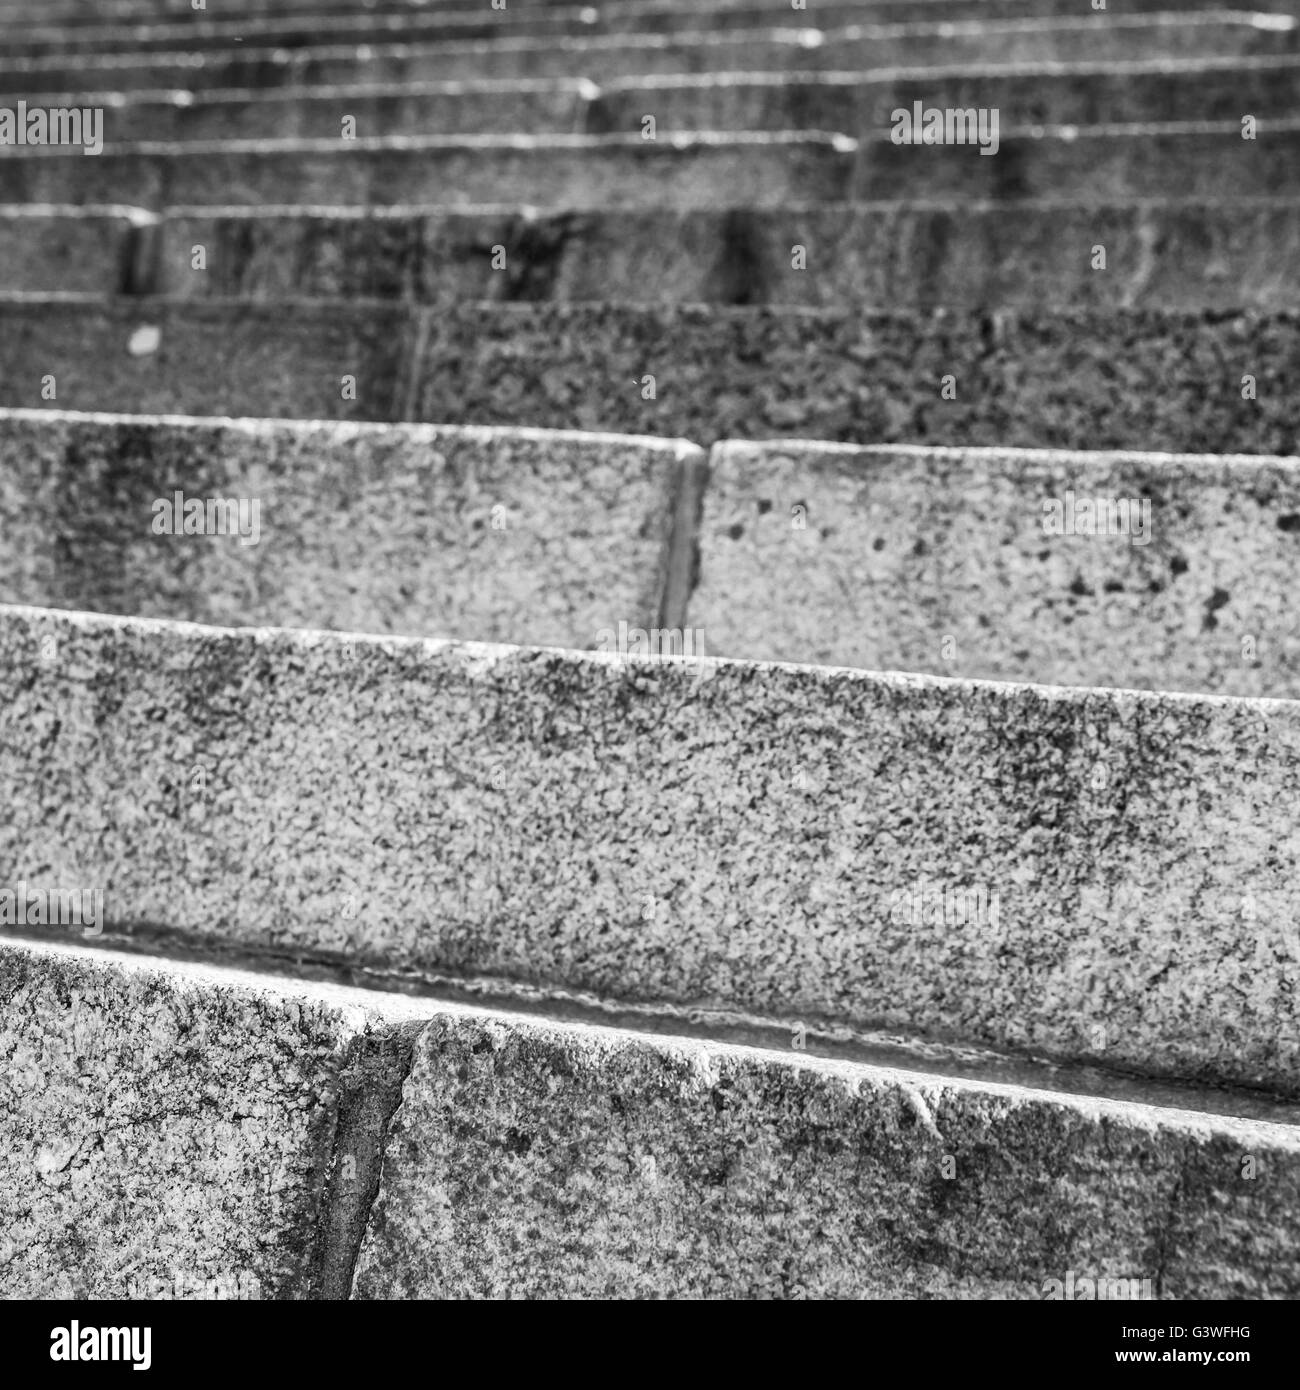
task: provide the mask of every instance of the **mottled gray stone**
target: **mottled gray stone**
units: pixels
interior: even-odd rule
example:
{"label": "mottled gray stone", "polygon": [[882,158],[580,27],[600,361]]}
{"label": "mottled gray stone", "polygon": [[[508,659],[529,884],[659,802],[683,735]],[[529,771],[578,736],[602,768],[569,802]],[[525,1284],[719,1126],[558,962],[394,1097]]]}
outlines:
{"label": "mottled gray stone", "polygon": [[[1294,51],[1300,29],[1257,24],[1249,12],[1210,12],[1193,14],[1113,14],[1098,23],[1095,14],[952,22],[854,26],[826,31],[809,43],[807,23],[781,29],[598,35],[540,40],[524,36],[481,40],[348,43],[302,48],[267,46],[227,50],[106,53],[96,58],[97,86],[121,89],[185,87],[193,90],[283,84],[398,83],[469,77],[588,77],[597,82],[663,72],[856,70],[907,65],[1138,59],[1193,54],[1243,55]],[[74,91],[84,83],[84,63],[77,54],[7,58],[0,67],[0,90],[11,92]]]}
{"label": "mottled gray stone", "polygon": [[[727,443],[713,450],[700,537],[700,582],[690,601],[689,621],[706,629],[719,655],[1066,684],[1213,691],[1230,695],[1292,697],[1300,688],[1300,644],[1291,599],[1300,581],[1300,459],[1077,454]],[[1133,499],[1129,535],[1048,534],[1048,525],[1075,519],[1066,494],[1082,499]]]}
{"label": "mottled gray stone", "polygon": [[[415,409],[420,419],[481,419],[558,428],[600,428],[632,433],[668,433],[706,443],[733,437],[965,445],[1300,454],[1300,404],[1290,386],[1300,372],[1299,320],[1292,313],[1198,313],[1129,309],[932,310],[927,313],[573,305],[448,306],[431,312]],[[1242,378],[1256,377],[1256,400],[1242,399]],[[642,378],[655,376],[656,398],[644,399]],[[956,399],[943,399],[944,378],[950,375]]]}
{"label": "mottled gray stone", "polygon": [[[1104,1061],[1153,1075],[1203,1077],[1295,1093],[1300,1044],[1295,992],[1300,853],[1292,811],[1300,745],[1300,704],[1128,692],[1072,691],[808,668],[625,657],[267,630],[236,631],[23,609],[3,610],[0,659],[13,695],[0,709],[0,863],[31,886],[99,885],[113,930],[168,929],[196,938],[418,972],[469,972],[641,1000],[815,1017]],[[912,912],[904,896],[921,882],[950,895]]]}
{"label": "mottled gray stone", "polygon": [[290,985],[240,972],[161,962],[95,950],[16,942],[6,930],[0,936],[0,1298],[56,1298],[301,1297],[317,1288],[318,1228],[346,1063],[360,1041],[385,1015],[404,1017],[407,1000]]}
{"label": "mottled gray stone", "polygon": [[[1009,218],[1005,203],[869,204],[716,210],[651,208],[602,212],[225,209],[174,209],[165,222],[156,290],[179,297],[393,297],[432,304],[458,300],[644,301],[651,286],[655,303],[781,304],[835,308],[851,302],[876,308],[1059,304],[1275,310],[1300,305],[1300,202],[1285,197],[1215,202],[1180,199],[1111,203],[1021,202]],[[205,269],[193,269],[194,245],[207,249]],[[1094,247],[1107,249],[1105,271],[1093,269]],[[505,248],[505,269],[493,268],[496,247]]]}
{"label": "mottled gray stone", "polygon": [[845,137],[812,133],[738,132],[646,141],[638,135],[506,135],[299,140],[224,141],[106,147],[101,157],[88,157],[77,147],[23,147],[7,153],[0,203],[42,202],[81,205],[117,200],[158,211],[169,205],[472,205],[526,202],[554,206],[633,206],[645,201],[668,206],[718,206],[741,201],[770,207],[800,201],[827,202],[846,197],[853,172],[855,142]]}
{"label": "mottled gray stone", "polygon": [[[424,426],[238,423],[0,411],[0,600],[226,624],[296,625],[577,647],[593,646],[607,613],[616,610],[635,625],[654,626],[665,592],[670,534],[680,470],[703,461],[702,451],[673,441]],[[243,499],[245,536],[154,534],[155,501],[172,502],[178,489],[185,499]]]}
{"label": "mottled gray stone", "polygon": [[[403,389],[418,336],[416,322],[403,306],[360,303],[179,305],[156,299],[0,298],[0,402],[6,406],[128,413],[387,420],[400,418],[408,406]],[[48,377],[53,377],[54,399],[47,398]],[[349,396],[344,377],[355,379]]]}
{"label": "mottled gray stone", "polygon": [[1300,1239],[1300,1129],[1217,1118],[672,1039],[636,1039],[609,1031],[450,1015],[434,1019],[416,1044],[415,1061],[390,1132],[380,1193],[357,1265],[355,1298],[664,1297],[1042,1298],[1050,1279],[1147,1279],[1156,1298],[1295,1298],[1300,1291],[1293,1254]]}
{"label": "mottled gray stone", "polygon": [[[1022,309],[899,312],[593,304],[449,304],[417,313],[398,305],[273,302],[250,304],[0,298],[0,406],[129,412],[416,420],[656,435],[710,444],[720,439],[781,437],[861,443],[916,442],[968,446],[1300,454],[1300,402],[1286,384],[1300,374],[1300,337],[1294,312],[1201,313],[1147,309]],[[161,328],[160,350],[135,358],[126,347],[140,324]],[[42,400],[42,378],[57,376],[57,400]],[[343,375],[357,376],[356,400],[342,398]],[[1242,399],[1244,375],[1256,377],[1256,400]],[[943,377],[952,375],[957,399],[943,399]]]}
{"label": "mottled gray stone", "polygon": [[35,206],[0,206],[0,291],[52,293],[110,293],[129,285],[134,274],[139,217],[120,209],[95,209],[73,210]]}

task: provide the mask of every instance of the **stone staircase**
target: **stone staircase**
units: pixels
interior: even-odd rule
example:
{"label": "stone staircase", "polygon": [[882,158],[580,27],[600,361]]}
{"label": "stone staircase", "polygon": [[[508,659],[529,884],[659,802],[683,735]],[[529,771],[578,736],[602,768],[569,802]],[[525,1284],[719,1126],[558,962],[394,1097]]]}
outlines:
{"label": "stone staircase", "polygon": [[[1300,703],[1300,626],[1300,10],[1139,0],[806,0],[600,0],[600,4],[387,0],[0,0],[0,109],[102,109],[102,147],[0,144],[0,1296],[11,1298],[805,1297],[1275,1299],[1300,1297]],[[980,110],[985,145],[894,143],[895,111]]]}

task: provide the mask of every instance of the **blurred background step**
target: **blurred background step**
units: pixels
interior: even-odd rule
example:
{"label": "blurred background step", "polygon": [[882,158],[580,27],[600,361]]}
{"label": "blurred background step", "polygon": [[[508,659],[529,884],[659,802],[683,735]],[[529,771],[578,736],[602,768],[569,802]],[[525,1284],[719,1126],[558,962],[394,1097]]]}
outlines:
{"label": "blurred background step", "polygon": [[658,76],[604,83],[586,110],[586,127],[591,133],[640,129],[644,114],[654,113],[659,133],[695,129],[830,129],[861,136],[890,134],[897,109],[913,113],[914,107],[998,110],[1000,134],[1014,133],[1038,125],[1094,125],[1174,121],[1241,122],[1248,113],[1268,127],[1276,119],[1300,114],[1300,58],[1284,54],[1245,58],[1205,57],[1105,63],[995,64],[807,74],[745,73]]}
{"label": "blurred background step", "polygon": [[404,137],[323,141],[288,140],[110,147],[96,159],[73,147],[25,148],[0,159],[0,201],[11,203],[99,203],[119,201],[159,211],[169,204],[217,203],[256,206],[268,203],[437,204],[452,206],[507,200],[566,206],[637,206],[649,201],[670,206],[712,206],[752,199],[770,207],[791,202],[842,200],[851,193],[856,145],[849,137],[811,132],[773,133],[696,134],[652,143],[633,135]]}
{"label": "blurred background step", "polygon": [[243,46],[230,50],[159,50],[97,54],[91,76],[79,55],[7,56],[0,65],[0,92],[73,91],[89,84],[96,89],[255,87],[519,77],[586,77],[599,83],[655,73],[846,70],[994,62],[1094,61],[1186,56],[1237,56],[1294,53],[1300,40],[1300,22],[1284,27],[1273,17],[1244,11],[1115,16],[1100,27],[1089,17],[851,27],[823,32],[797,28],[595,36],[546,42],[527,38],[323,45],[301,48]]}
{"label": "blurred background step", "polygon": [[[835,29],[862,23],[885,24],[991,19],[1078,18],[1078,0],[814,0],[798,9],[788,0],[737,0],[733,3],[686,4],[683,0],[610,0],[590,5],[517,0],[505,10],[466,3],[412,3],[408,0],[381,0],[373,5],[336,0],[297,4],[292,0],[271,0],[261,5],[222,4],[219,10],[196,11],[192,7],[107,3],[88,9],[65,9],[59,0],[49,4],[0,9],[12,40],[27,46],[39,39],[53,50],[88,47],[93,52],[131,45],[143,48],[143,36],[155,31],[172,35],[171,47],[244,35],[247,42],[268,31],[284,41],[338,34],[415,39],[432,31],[438,36],[509,34],[542,36],[788,27]],[[1117,15],[1226,9],[1223,0],[1111,0],[1105,11],[1094,12],[1098,25]],[[1268,0],[1252,9],[1276,17],[1279,24],[1298,12],[1293,0]],[[103,46],[96,50],[90,34]]]}
{"label": "blurred background step", "polygon": [[[1110,203],[874,203],[684,211],[654,207],[587,213],[537,210],[172,209],[160,228],[153,289],[182,298],[394,297],[425,304],[465,300],[587,301],[897,307],[1055,304],[1282,309],[1300,307],[1300,201],[1264,198],[1214,202],[1181,199]],[[56,265],[39,282],[29,257],[21,280],[5,288],[36,290],[59,286]],[[203,248],[203,270],[194,269],[197,247]]]}
{"label": "blurred background step", "polygon": [[67,208],[36,205],[0,205],[0,290],[35,291],[56,294],[134,293],[146,287],[157,255],[158,218],[142,209],[126,207]]}
{"label": "blurred background step", "polygon": [[1300,191],[1300,116],[1262,125],[1257,139],[1244,140],[1238,122],[1048,127],[1027,135],[987,132],[994,144],[895,145],[886,133],[860,142],[842,134],[818,132],[700,132],[647,142],[635,134],[433,137],[144,144],[108,149],[96,159],[74,146],[16,148],[0,159],[0,203],[69,205],[126,203],[157,212],[171,205],[439,205],[449,207],[520,202],[557,208],[773,206],[795,203],[921,199],[1198,197],[1219,199]]}
{"label": "blurred background step", "polygon": [[483,976],[600,998],[807,1020],[1101,1064],[1142,1075],[1248,1086],[1295,1098],[1300,1040],[1294,987],[1300,849],[1285,833],[1300,756],[1300,704],[1001,684],[703,659],[655,659],[612,603],[595,654],[262,628],[226,629],[33,608],[0,607],[0,654],[15,696],[0,707],[0,785],[10,809],[0,826],[0,863],[28,888],[103,887],[104,943],[127,936],[321,961],[418,980]]}
{"label": "blurred background step", "polygon": [[1275,119],[1300,115],[1300,57],[1276,55],[1243,59],[1214,58],[1114,64],[996,65],[972,68],[887,70],[865,73],[691,75],[621,80],[598,87],[584,79],[479,80],[330,87],[27,95],[28,107],[104,107],[103,133],[109,148],[129,143],[299,138],[340,140],[348,117],[360,136],[641,132],[645,115],[655,115],[657,138],[694,130],[831,130],[860,135],[889,133],[895,110],[913,111],[915,100],[934,107],[999,109],[999,134],[1037,125],[1203,120],[1238,123],[1248,113],[1267,128]]}
{"label": "blurred background step", "polygon": [[1286,197],[1225,201],[1143,199],[1103,204],[1065,201],[836,203],[778,208],[642,209],[582,212],[513,208],[175,208],[162,217],[131,208],[0,205],[0,291],[47,294],[162,293],[180,299],[396,299],[419,305],[458,301],[588,301],[891,308],[1064,306],[1259,309],[1296,308],[1300,266],[1300,202]]}

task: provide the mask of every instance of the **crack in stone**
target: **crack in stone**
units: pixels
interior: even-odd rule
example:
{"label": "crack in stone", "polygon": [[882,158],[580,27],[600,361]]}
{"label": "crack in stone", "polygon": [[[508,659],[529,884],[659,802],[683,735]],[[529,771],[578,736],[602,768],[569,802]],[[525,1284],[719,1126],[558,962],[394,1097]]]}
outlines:
{"label": "crack in stone", "polygon": [[424,1021],[367,1032],[352,1042],[340,1071],[326,1187],[322,1197],[309,1298],[346,1301],[351,1295],[355,1267],[381,1183],[384,1151],[392,1119],[401,1103],[404,1085],[413,1065],[415,1042],[428,1025]]}

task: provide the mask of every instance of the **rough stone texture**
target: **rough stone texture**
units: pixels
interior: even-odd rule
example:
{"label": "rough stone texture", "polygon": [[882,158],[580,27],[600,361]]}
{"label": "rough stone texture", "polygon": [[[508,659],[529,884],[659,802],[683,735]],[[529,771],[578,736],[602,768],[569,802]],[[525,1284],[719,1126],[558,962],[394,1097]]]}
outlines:
{"label": "rough stone texture", "polygon": [[660,130],[837,130],[863,137],[890,129],[893,110],[922,101],[926,107],[998,108],[1000,137],[1042,124],[1096,125],[1164,121],[1219,121],[1239,123],[1247,111],[1266,123],[1296,113],[1297,56],[1286,54],[1232,59],[1219,56],[1012,66],[1002,60],[974,69],[958,67],[918,68],[900,71],[667,75],[602,83],[586,117],[590,131],[639,130],[643,114],[654,112]]}
{"label": "rough stone texture", "polygon": [[[14,694],[0,709],[0,863],[31,886],[103,885],[108,922],[418,971],[470,972],[636,998],[816,1017],[1106,1061],[1115,1067],[1296,1090],[1300,842],[1292,817],[1300,744],[1300,704],[991,685],[811,668],[663,660],[281,631],[226,630],[10,608],[0,626],[0,662]],[[898,896],[921,880],[986,898],[979,914],[954,902],[902,921]]]}
{"label": "rough stone texture", "polygon": [[[393,420],[405,411],[404,383],[417,339],[417,325],[402,306],[367,303],[267,304],[182,305],[149,299],[113,300],[16,298],[0,299],[0,404],[14,407],[163,414]],[[46,376],[54,377],[54,399],[43,399]],[[356,379],[352,397],[345,397],[345,375]]]}
{"label": "rough stone texture", "polygon": [[127,213],[104,210],[69,211],[39,207],[0,207],[0,291],[110,293],[130,283],[134,268],[135,224]]}
{"label": "rough stone texture", "polygon": [[[810,44],[805,23],[774,29],[598,35],[546,41],[511,35],[495,39],[323,44],[305,48],[245,45],[233,50],[104,53],[96,57],[97,85],[118,89],[202,89],[288,85],[385,84],[478,77],[587,77],[597,82],[664,72],[841,71],[912,65],[974,65],[987,62],[1100,61],[1213,53],[1223,56],[1295,52],[1300,25],[1285,31],[1256,23],[1250,13],[1225,11],[1200,14],[1110,15],[1099,25],[1095,15],[854,26],[824,31]],[[75,92],[84,81],[84,61],[75,54],[55,54],[38,57],[7,57],[0,66],[0,92]]]}
{"label": "rough stone texture", "polygon": [[[897,203],[716,211],[655,208],[605,212],[415,212],[404,210],[175,209],[165,223],[156,290],[176,297],[395,297],[429,304],[461,300],[645,301],[650,286],[656,303],[784,304],[836,308],[848,303],[896,307],[1070,304],[1276,310],[1300,305],[1300,203],[1285,197],[1225,202],[1186,200],[1063,204],[1055,201],[1018,203],[1011,218],[1004,203],[921,205]],[[192,247],[207,247],[206,269],[193,270]],[[1096,244],[1108,251],[1104,273],[1091,268]],[[505,271],[493,269],[494,247],[505,247]],[[794,268],[793,247],[805,247],[804,269]]]}
{"label": "rough stone texture", "polygon": [[[1300,376],[1300,320],[1293,315],[1027,309],[1022,311],[897,313],[646,307],[503,305],[489,311],[458,305],[432,312],[418,399],[418,417],[671,434],[708,444],[722,438],[788,437],[849,442],[913,442],[968,445],[1291,454],[1300,452],[1300,406],[1293,385]],[[1256,376],[1256,400],[1242,400],[1242,377]],[[656,399],[643,399],[642,377],[656,376]],[[941,399],[943,377],[955,377],[956,400]]]}
{"label": "rough stone texture", "polygon": [[333,1130],[335,1095],[349,1049],[371,1022],[362,1007],[248,975],[4,939],[0,944],[0,1292],[4,1299],[198,1296],[213,1286],[225,1297],[301,1297],[312,1289],[317,1227]]}
{"label": "rough stone texture", "polygon": [[6,156],[0,202],[95,203],[117,200],[158,211],[169,205],[382,204],[455,206],[521,202],[557,206],[633,206],[643,202],[682,207],[754,202],[765,207],[845,198],[854,172],[854,142],[845,137],[807,133],[736,133],[647,142],[639,136],[466,136],[455,139],[415,137],[261,141],[139,145],[88,157],[77,147],[24,147]]}
{"label": "rough stone texture", "polygon": [[[0,406],[92,411],[419,420],[688,438],[705,446],[723,438],[814,438],[832,441],[1279,454],[1300,453],[1300,402],[1291,386],[1300,375],[1300,322],[1295,314],[1045,309],[898,313],[586,304],[453,304],[415,313],[396,305],[271,302],[250,305],[0,298]],[[126,347],[141,324],[162,329],[158,352],[133,358]],[[42,401],[42,377],[57,375],[57,400]],[[343,375],[357,376],[356,400],[342,399]],[[1257,400],[1242,400],[1242,377],[1256,377]],[[955,377],[956,400],[940,398],[946,375]]]}
{"label": "rough stone texture", "polygon": [[[1300,576],[1300,459],[1280,459],[847,448],[821,445],[722,444],[713,450],[700,539],[700,583],[690,602],[689,621],[707,631],[714,654],[1000,679],[1292,697],[1300,687],[1300,642],[1291,608]],[[1044,501],[1065,503],[1068,490],[1077,498],[1145,499],[1150,509],[1146,537],[1047,534]]]}
{"label": "rough stone texture", "polygon": [[[605,1030],[563,1029],[518,1019],[436,1017],[416,1044],[415,1062],[390,1133],[380,1195],[357,1267],[354,1296],[361,1298],[640,1297],[983,1297],[1042,1298],[1045,1280],[1077,1276],[1149,1279],[1155,1298],[1296,1297],[1300,1289],[1293,1252],[1300,1237],[1300,1133],[1297,1129],[925,1077],[677,1040],[636,1040]],[[1257,1178],[1243,1178],[1243,1155],[1258,1156]]]}
{"label": "rough stone texture", "polygon": [[[634,625],[655,626],[665,587],[670,533],[679,471],[703,455],[686,444],[605,436],[404,426],[237,424],[0,412],[0,600],[233,625],[292,625],[580,647],[592,647],[609,611],[625,614]],[[244,514],[248,537],[153,534],[155,499],[171,502],[177,488],[188,498],[257,501],[255,544],[251,509]]]}

